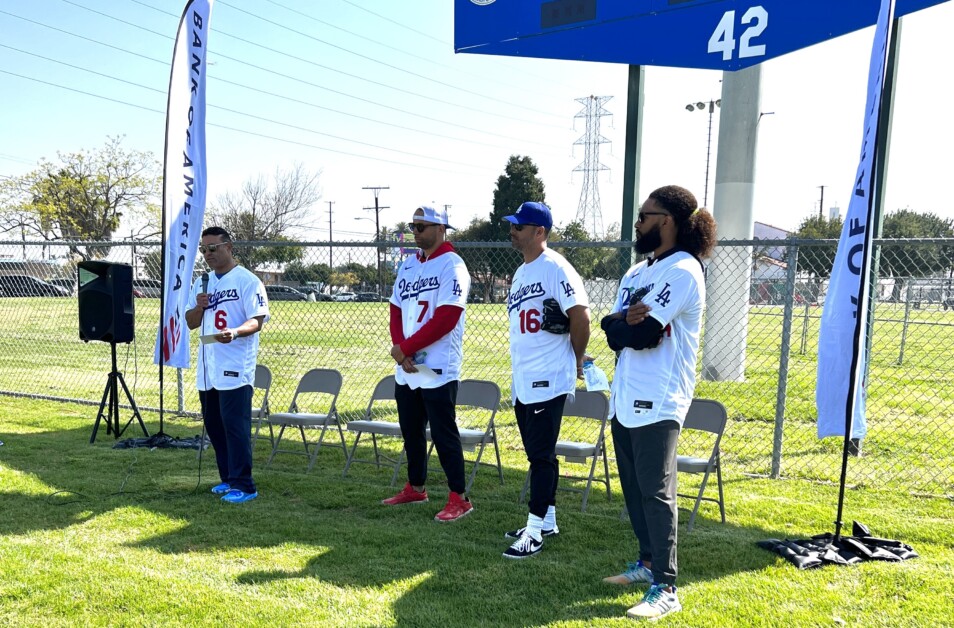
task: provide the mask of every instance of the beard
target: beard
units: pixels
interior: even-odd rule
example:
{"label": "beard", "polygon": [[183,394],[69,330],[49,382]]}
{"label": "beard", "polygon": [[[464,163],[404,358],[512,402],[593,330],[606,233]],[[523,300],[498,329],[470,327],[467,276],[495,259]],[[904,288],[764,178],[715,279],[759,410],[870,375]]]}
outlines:
{"label": "beard", "polygon": [[657,226],[644,234],[637,233],[636,241],[634,247],[637,253],[642,254],[647,254],[657,249],[662,244],[659,226]]}

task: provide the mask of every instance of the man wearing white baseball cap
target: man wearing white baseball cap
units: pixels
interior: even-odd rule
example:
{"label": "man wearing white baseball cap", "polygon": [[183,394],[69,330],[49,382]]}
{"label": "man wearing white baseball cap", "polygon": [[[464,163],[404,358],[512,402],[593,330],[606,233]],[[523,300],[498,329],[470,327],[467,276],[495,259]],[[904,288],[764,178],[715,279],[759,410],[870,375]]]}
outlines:
{"label": "man wearing white baseball cap", "polygon": [[[466,488],[462,447],[456,421],[456,403],[463,353],[464,312],[470,287],[470,276],[463,260],[446,239],[446,229],[450,228],[446,211],[427,206],[416,208],[410,224],[419,253],[406,259],[398,273],[390,301],[391,356],[395,361],[395,396],[407,460],[408,481],[402,491],[381,503],[392,505],[426,502],[427,451],[426,430],[428,426],[449,486],[448,504],[434,517],[439,522],[450,522],[471,513],[474,506],[464,494]],[[437,376],[428,380],[411,375],[420,372],[417,366],[425,366]]]}

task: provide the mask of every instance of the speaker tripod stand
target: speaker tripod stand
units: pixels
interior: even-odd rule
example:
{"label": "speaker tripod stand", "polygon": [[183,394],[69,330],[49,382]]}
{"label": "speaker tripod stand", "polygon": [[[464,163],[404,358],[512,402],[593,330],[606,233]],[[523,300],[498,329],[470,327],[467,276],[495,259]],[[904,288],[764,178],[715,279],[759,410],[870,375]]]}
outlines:
{"label": "speaker tripod stand", "polygon": [[[149,436],[137,406],[125,382],[122,373],[118,371],[117,365],[116,342],[110,342],[111,351],[112,369],[108,376],[107,382],[99,408],[96,421],[90,440],[90,444],[94,443],[101,422],[105,419],[107,434],[113,434],[116,439],[127,429],[134,419],[137,420],[145,436]],[[120,430],[119,396],[119,386],[120,384],[134,413],[126,424]]]}

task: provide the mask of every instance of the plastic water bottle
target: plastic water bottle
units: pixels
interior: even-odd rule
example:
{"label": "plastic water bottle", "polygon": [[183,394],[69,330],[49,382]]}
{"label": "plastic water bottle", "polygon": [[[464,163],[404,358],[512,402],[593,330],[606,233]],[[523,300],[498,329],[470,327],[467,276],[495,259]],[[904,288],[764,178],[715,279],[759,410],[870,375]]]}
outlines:
{"label": "plastic water bottle", "polygon": [[594,364],[593,360],[586,360],[583,364],[583,375],[587,391],[609,391],[609,386],[608,379],[604,371]]}

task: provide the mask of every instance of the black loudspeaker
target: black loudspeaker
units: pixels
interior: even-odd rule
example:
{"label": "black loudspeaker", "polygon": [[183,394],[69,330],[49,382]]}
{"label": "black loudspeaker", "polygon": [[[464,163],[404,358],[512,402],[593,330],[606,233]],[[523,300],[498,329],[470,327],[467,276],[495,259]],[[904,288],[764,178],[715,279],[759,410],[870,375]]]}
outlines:
{"label": "black loudspeaker", "polygon": [[94,340],[115,343],[128,343],[134,339],[134,305],[132,287],[132,269],[131,265],[97,261],[83,261],[78,264],[78,280],[79,336],[84,341]]}

